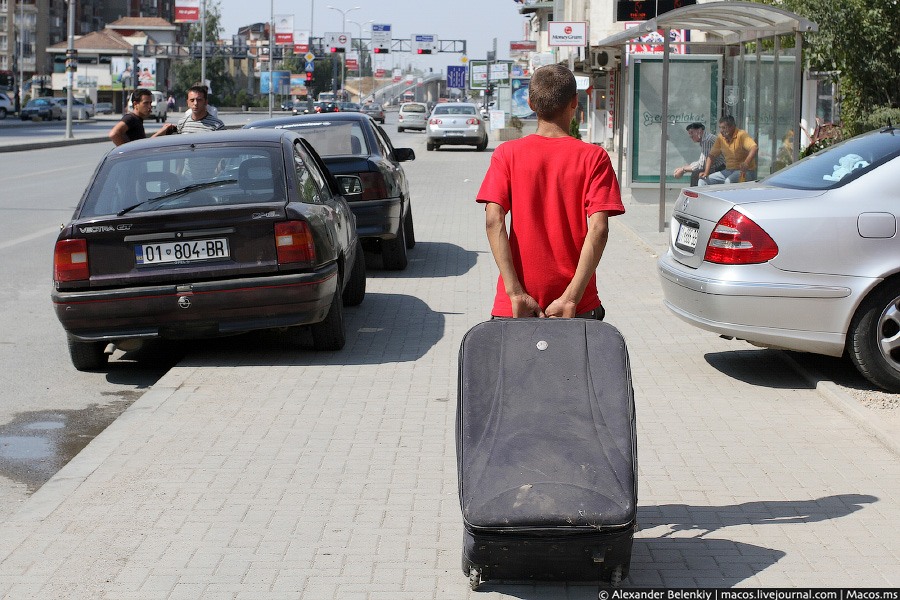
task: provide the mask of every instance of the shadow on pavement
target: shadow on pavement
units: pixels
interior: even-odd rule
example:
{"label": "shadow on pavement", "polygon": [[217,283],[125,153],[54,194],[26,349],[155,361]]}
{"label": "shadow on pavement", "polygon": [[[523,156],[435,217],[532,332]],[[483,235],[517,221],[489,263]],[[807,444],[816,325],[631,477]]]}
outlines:
{"label": "shadow on pavement", "polygon": [[778,351],[766,349],[745,349],[724,352],[708,353],[703,356],[708,364],[725,375],[755,386],[779,389],[813,389],[809,382],[799,373],[778,356]]}
{"label": "shadow on pavement", "polygon": [[[721,506],[694,506],[679,504],[639,507],[637,520],[643,531],[658,528],[668,528],[668,532],[656,537],[635,537],[629,577],[622,582],[622,588],[664,587],[669,588],[726,588],[735,586],[772,566],[788,554],[784,551],[722,538],[723,528],[731,526],[753,526],[813,523],[847,516],[878,500],[872,495],[843,494],[802,501],[763,501]],[[584,600],[608,597],[600,594],[605,587],[587,583],[553,583],[501,584],[489,582],[479,587],[479,592],[496,592],[512,597],[530,600],[563,598]],[[720,537],[705,537],[716,532]]]}
{"label": "shadow on pavement", "polygon": [[445,315],[432,309],[418,297],[399,294],[383,294],[367,292],[364,302],[358,307],[344,308],[346,344],[342,350],[334,352],[318,352],[313,349],[311,335],[306,327],[275,331],[260,331],[232,337],[191,342],[193,350],[182,362],[181,366],[238,365],[281,366],[298,365],[333,365],[378,364],[414,361],[425,355],[444,335]]}
{"label": "shadow on pavement", "polygon": [[428,242],[418,241],[414,248],[408,251],[408,267],[402,271],[389,271],[384,269],[381,255],[371,252],[366,252],[366,261],[368,276],[382,278],[402,278],[447,277],[460,276],[465,274],[474,267],[479,252],[467,250],[457,245],[444,242]]}

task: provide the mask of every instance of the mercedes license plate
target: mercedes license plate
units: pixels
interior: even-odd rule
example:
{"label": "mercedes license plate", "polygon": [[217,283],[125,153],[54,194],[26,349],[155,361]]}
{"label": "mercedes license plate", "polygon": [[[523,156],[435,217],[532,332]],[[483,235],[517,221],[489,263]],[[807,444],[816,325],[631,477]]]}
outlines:
{"label": "mercedes license plate", "polygon": [[683,223],[680,226],[676,241],[676,245],[685,249],[694,250],[696,247],[698,239],[699,229]]}

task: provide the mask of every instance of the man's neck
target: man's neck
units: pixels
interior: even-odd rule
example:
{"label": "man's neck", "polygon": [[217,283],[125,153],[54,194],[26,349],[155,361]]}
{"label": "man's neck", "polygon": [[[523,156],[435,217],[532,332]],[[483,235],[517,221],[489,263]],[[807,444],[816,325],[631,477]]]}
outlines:
{"label": "man's neck", "polygon": [[571,119],[566,119],[567,114],[555,120],[545,120],[539,118],[536,133],[537,135],[550,138],[559,138],[569,136],[569,126]]}
{"label": "man's neck", "polygon": [[192,111],[192,120],[197,121],[203,120],[209,113],[207,112],[209,111],[204,110],[202,114],[198,116],[197,114]]}

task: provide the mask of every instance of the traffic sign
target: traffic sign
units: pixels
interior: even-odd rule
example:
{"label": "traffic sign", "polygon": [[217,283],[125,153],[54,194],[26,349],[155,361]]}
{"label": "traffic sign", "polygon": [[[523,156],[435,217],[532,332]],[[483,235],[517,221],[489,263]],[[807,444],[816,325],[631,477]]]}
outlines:
{"label": "traffic sign", "polygon": [[456,66],[452,65],[447,67],[447,87],[452,88],[465,89],[467,77],[467,68],[464,66]]}
{"label": "traffic sign", "polygon": [[411,39],[411,52],[421,54],[430,54],[439,50],[438,43],[438,36],[431,34],[414,34]]}
{"label": "traffic sign", "polygon": [[304,57],[307,62],[311,62],[315,59],[315,55],[311,52],[307,52],[304,56]]}
{"label": "traffic sign", "polygon": [[373,49],[376,53],[386,53],[390,51],[392,41],[391,36],[391,24],[372,24],[371,37]]}

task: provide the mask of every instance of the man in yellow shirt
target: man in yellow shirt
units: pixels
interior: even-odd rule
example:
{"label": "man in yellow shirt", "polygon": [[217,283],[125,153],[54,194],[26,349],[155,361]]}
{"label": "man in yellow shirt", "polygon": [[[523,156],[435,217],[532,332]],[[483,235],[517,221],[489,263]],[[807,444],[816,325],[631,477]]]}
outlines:
{"label": "man in yellow shirt", "polygon": [[[719,119],[718,125],[720,133],[707,157],[706,164],[699,181],[699,186],[727,183],[735,183],[741,181],[751,181],[756,179],[756,157],[759,147],[746,131],[737,128],[733,117],[729,115]],[[721,155],[725,157],[725,169],[714,173],[710,173],[715,159]]]}

